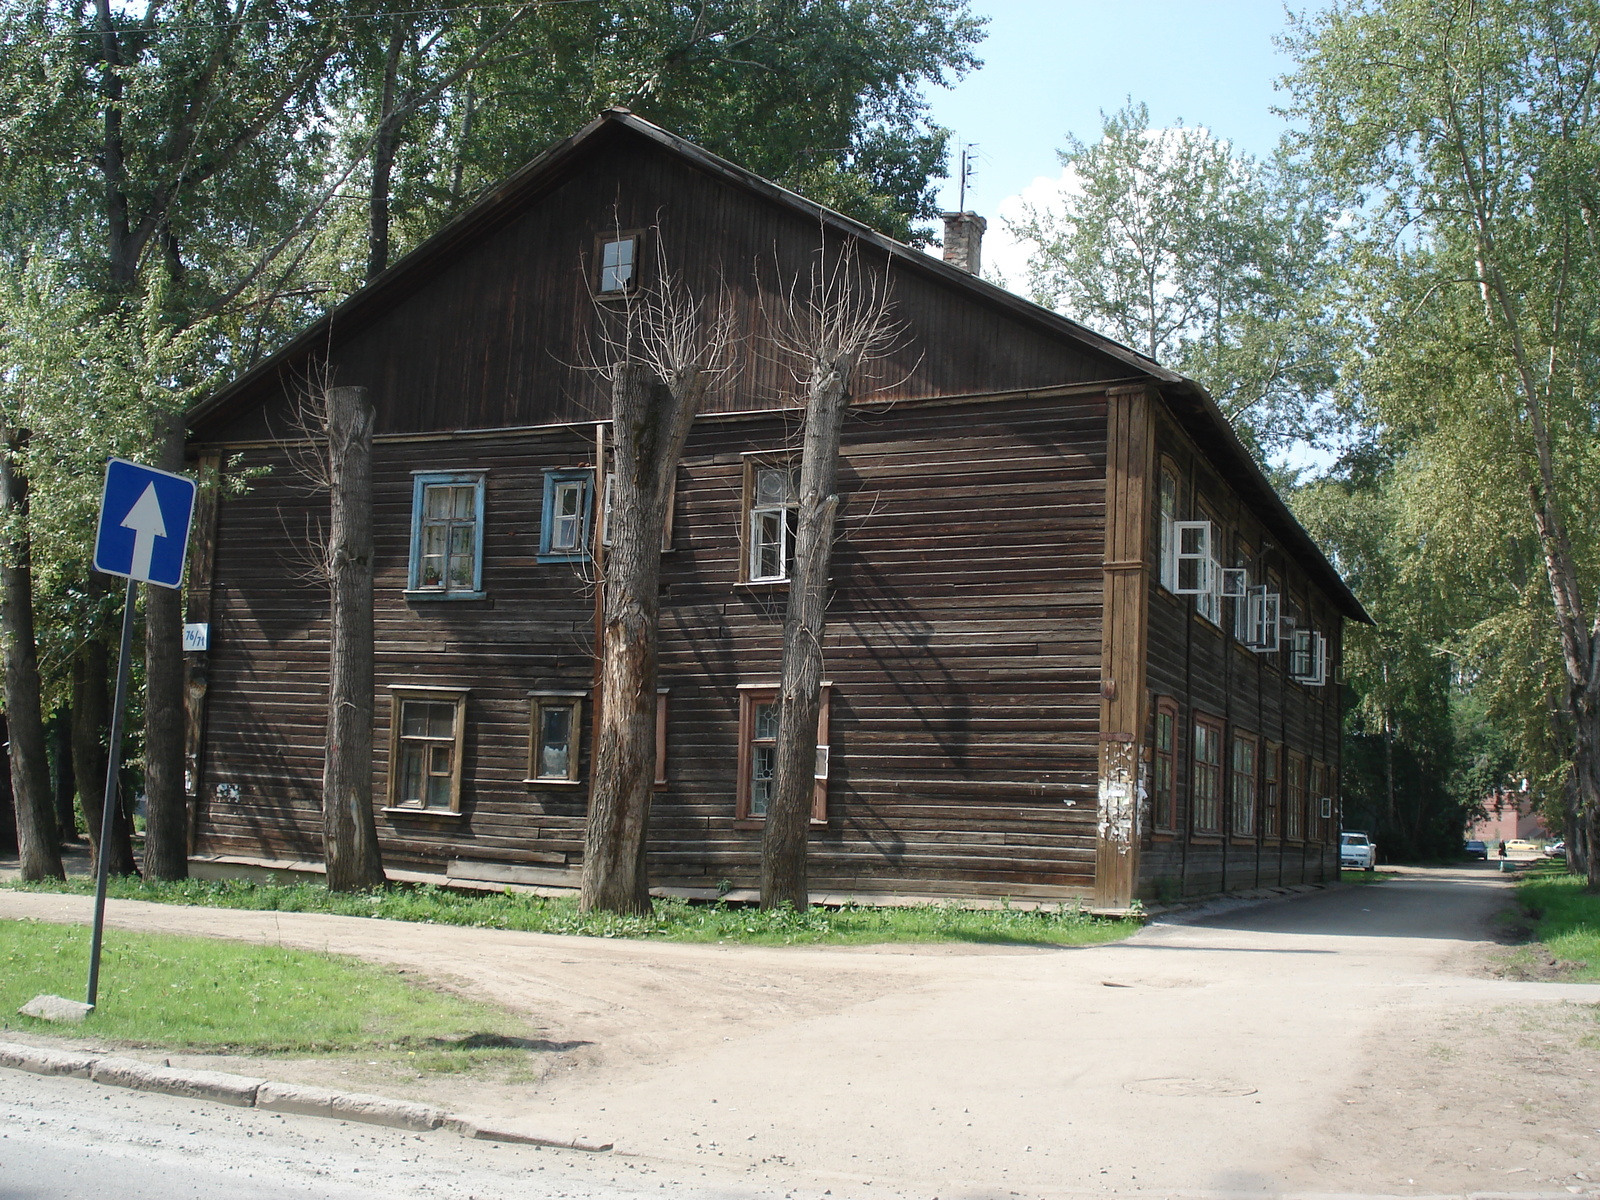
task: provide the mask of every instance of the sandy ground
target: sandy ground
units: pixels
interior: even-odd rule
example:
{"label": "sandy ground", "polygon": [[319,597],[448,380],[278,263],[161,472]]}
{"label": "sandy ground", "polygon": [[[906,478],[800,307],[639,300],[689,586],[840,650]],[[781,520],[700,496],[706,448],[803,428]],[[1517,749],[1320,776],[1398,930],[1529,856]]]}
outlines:
{"label": "sandy ground", "polygon": [[[836,1195],[883,1187],[927,1197],[1158,1191],[1368,1193],[1550,1192],[1600,1196],[1600,987],[1494,979],[1494,919],[1508,903],[1509,886],[1489,868],[1406,872],[1399,880],[1155,924],[1129,942],[1088,949],[909,948],[775,949],[626,942],[438,927],[314,915],[235,912],[113,902],[113,926],[242,938],[348,953],[403,968],[524,1015],[543,1046],[512,1076],[422,1077],[381,1059],[205,1061],[205,1065],[417,1097],[529,1129],[615,1138],[619,1149],[679,1172],[801,1183],[831,1181]],[[82,922],[90,911],[84,898],[0,892],[0,916]]]}

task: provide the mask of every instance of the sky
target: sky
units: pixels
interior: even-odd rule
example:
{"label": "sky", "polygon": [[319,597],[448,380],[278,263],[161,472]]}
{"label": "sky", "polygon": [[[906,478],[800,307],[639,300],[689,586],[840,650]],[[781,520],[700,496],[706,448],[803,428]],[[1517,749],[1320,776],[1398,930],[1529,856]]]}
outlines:
{"label": "sky", "polygon": [[[1100,131],[1101,114],[1121,107],[1130,98],[1148,104],[1152,127],[1182,123],[1207,126],[1213,134],[1258,157],[1269,155],[1287,125],[1271,109],[1284,101],[1274,84],[1293,64],[1273,43],[1288,26],[1283,0],[971,0],[972,11],[989,17],[988,35],[977,51],[986,64],[949,89],[929,89],[932,120],[952,130],[960,143],[977,143],[975,175],[967,188],[967,207],[990,221],[984,244],[985,270],[998,269],[1020,290],[1025,251],[1007,239],[999,216],[1016,210],[1019,195],[1040,200],[1063,175],[1056,154],[1069,132],[1088,142]],[[940,193],[947,212],[957,206],[956,165],[952,155],[952,176]]]}

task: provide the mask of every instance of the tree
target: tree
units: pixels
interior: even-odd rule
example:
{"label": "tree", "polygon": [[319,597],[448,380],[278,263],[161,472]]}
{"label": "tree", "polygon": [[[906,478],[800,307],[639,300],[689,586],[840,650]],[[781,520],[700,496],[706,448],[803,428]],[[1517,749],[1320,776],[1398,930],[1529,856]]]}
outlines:
{"label": "tree", "polygon": [[372,486],[371,448],[375,414],[363,387],[326,387],[320,401],[331,517],[326,544],[325,570],[330,592],[329,693],[323,784],[324,840],[327,885],[331,891],[371,890],[385,884],[372,801],[372,763],[374,670]]}
{"label": "tree", "polygon": [[852,241],[839,252],[820,247],[803,297],[797,284],[790,287],[786,307],[775,315],[775,340],[797,363],[806,396],[796,518],[794,562],[790,568],[779,691],[779,718],[773,791],[763,829],[761,907],[808,908],[807,851],[815,787],[825,628],[835,523],[840,504],[837,481],[842,432],[858,370],[889,350],[901,331],[891,318],[891,303],[883,280],[861,274]]}
{"label": "tree", "polygon": [[580,908],[639,914],[651,909],[646,861],[649,811],[654,779],[660,555],[668,507],[683,449],[706,392],[732,370],[731,323],[727,306],[692,297],[675,277],[663,269],[661,282],[627,295],[617,318],[597,303],[605,331],[598,373],[610,384],[612,466],[606,482],[611,496],[605,523],[603,602],[593,778],[586,825]]}
{"label": "tree", "polygon": [[[1558,707],[1578,801],[1592,832],[1600,813],[1600,549],[1590,515],[1600,509],[1600,426],[1594,329],[1600,328],[1600,131],[1594,66],[1600,54],[1600,7],[1578,0],[1365,0],[1332,9],[1298,26],[1289,43],[1300,64],[1292,80],[1293,112],[1306,126],[1301,150],[1307,162],[1339,189],[1350,213],[1345,259],[1368,274],[1365,351],[1387,386],[1368,394],[1385,423],[1405,433],[1435,465],[1430,509],[1439,525],[1500,526],[1483,548],[1525,542],[1534,548],[1544,591],[1543,614],[1562,684]],[[1589,886],[1600,889],[1600,864],[1590,858]],[[1502,518],[1519,512],[1521,528],[1514,536]],[[1521,605],[1502,601],[1497,611],[1508,615]]]}
{"label": "tree", "polygon": [[35,644],[31,544],[27,475],[18,467],[18,458],[26,449],[28,431],[9,424],[0,429],[0,510],[6,526],[4,559],[0,566],[0,646],[4,655],[4,688],[11,784],[16,818],[21,876],[25,881],[64,877],[54,813],[40,703],[40,678]]}
{"label": "tree", "polygon": [[1012,231],[1037,245],[1028,276],[1033,298],[1205,383],[1247,442],[1266,452],[1321,433],[1327,417],[1320,402],[1333,381],[1327,331],[1318,311],[1328,213],[1314,191],[1282,171],[1264,165],[1200,128],[1151,129],[1147,107],[1132,103],[1103,119],[1100,139],[1091,145],[1071,136],[1059,157],[1072,179],[1055,206],[1028,206]]}

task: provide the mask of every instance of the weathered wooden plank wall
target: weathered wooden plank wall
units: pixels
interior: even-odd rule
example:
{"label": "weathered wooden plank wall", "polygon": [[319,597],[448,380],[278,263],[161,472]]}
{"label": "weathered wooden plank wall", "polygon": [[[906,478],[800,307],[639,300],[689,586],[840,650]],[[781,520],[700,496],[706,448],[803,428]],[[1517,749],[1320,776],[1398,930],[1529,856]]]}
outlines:
{"label": "weathered wooden plank wall", "polygon": [[[1086,895],[1093,883],[1105,481],[1105,398],[1095,395],[855,412],[846,435],[841,525],[826,659],[832,686],[830,821],[814,835],[813,886],[824,889],[1024,896]],[[380,831],[390,863],[443,869],[452,859],[569,868],[580,862],[584,789],[525,784],[530,689],[589,685],[593,606],[584,567],[535,563],[543,470],[593,462],[592,431],[556,428],[537,435],[378,442],[375,465],[377,552],[378,795],[388,790],[389,685],[429,684],[471,687],[462,817],[383,814]],[[201,849],[213,853],[317,857],[317,796],[326,664],[325,598],[315,582],[296,583],[296,544],[316,522],[317,499],[295,489],[281,449],[247,450],[244,464],[273,470],[220,510],[205,786],[212,801]],[[656,794],[651,861],[657,883],[696,886],[755,881],[760,831],[733,827],[739,686],[777,677],[784,588],[737,583],[743,453],[793,446],[795,423],[777,416],[701,421],[681,472],[673,544],[664,561],[662,685],[670,688],[667,786]],[[404,600],[413,470],[487,469],[483,601]]]}

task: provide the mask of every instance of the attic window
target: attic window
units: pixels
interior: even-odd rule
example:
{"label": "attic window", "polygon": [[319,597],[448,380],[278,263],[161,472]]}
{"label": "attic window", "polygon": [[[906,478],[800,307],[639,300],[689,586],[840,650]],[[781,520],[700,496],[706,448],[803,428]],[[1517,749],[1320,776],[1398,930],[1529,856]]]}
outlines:
{"label": "attic window", "polygon": [[640,238],[636,232],[600,238],[596,259],[598,267],[597,293],[601,295],[621,295],[633,290],[637,283],[638,254]]}

